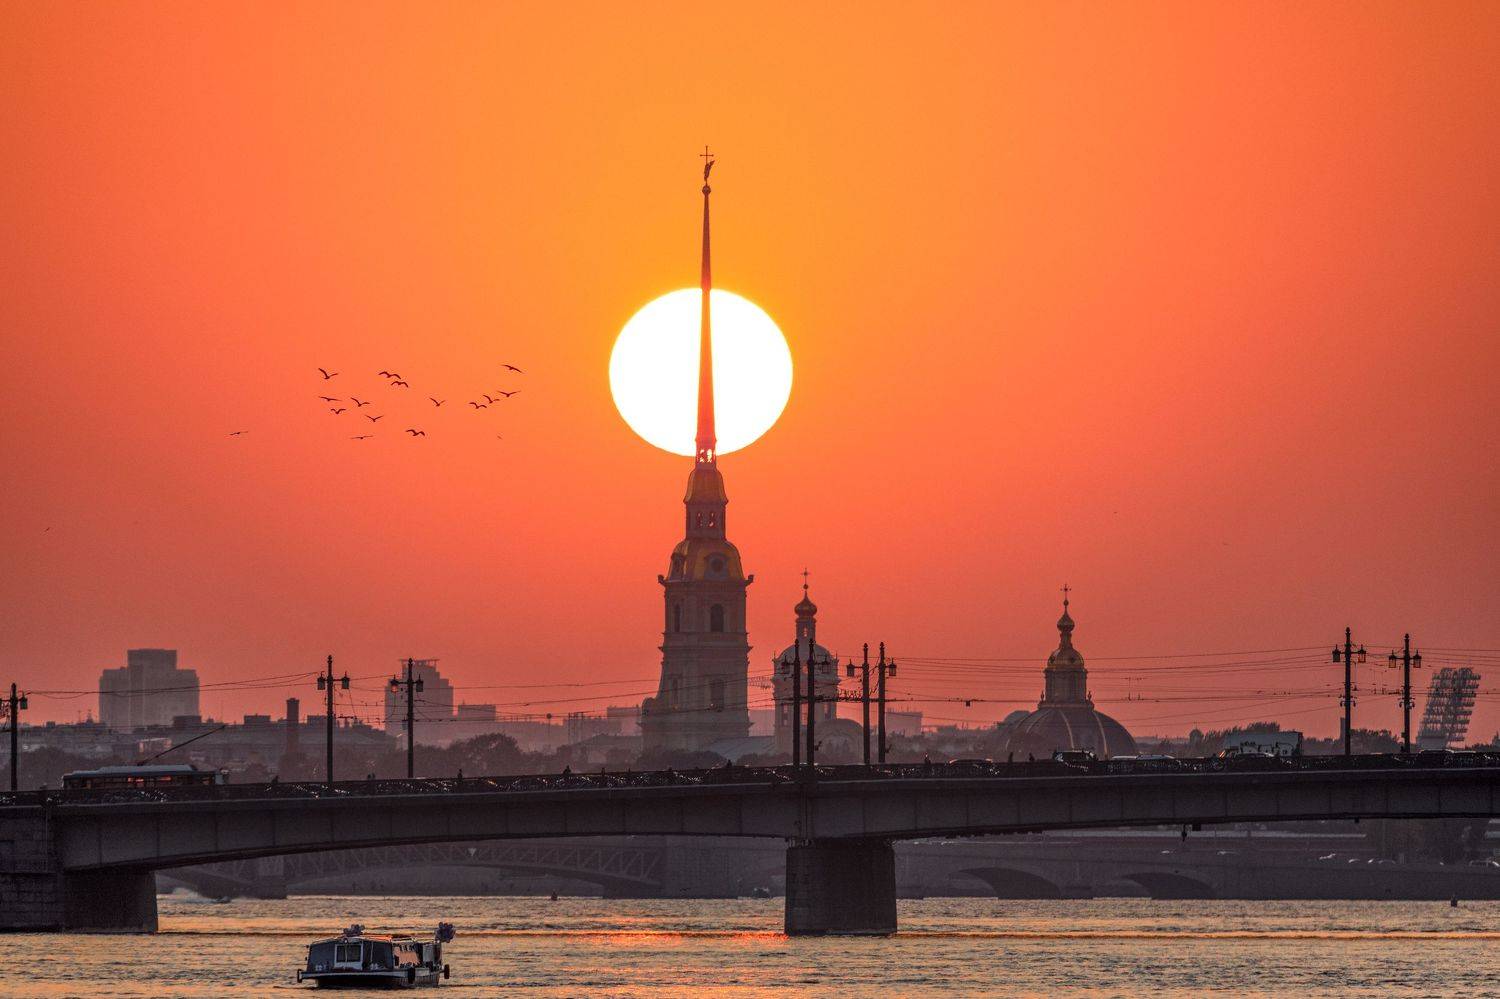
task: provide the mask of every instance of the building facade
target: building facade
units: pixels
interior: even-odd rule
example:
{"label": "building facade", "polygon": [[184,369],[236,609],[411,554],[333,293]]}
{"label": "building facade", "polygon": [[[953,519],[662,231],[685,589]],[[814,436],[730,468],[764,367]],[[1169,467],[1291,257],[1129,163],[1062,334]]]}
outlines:
{"label": "building facade", "polygon": [[99,717],[102,724],[111,729],[125,731],[154,726],[170,726],[175,718],[200,716],[199,680],[196,670],[178,669],[176,649],[135,649],[127,651],[126,667],[102,670],[99,684]]}

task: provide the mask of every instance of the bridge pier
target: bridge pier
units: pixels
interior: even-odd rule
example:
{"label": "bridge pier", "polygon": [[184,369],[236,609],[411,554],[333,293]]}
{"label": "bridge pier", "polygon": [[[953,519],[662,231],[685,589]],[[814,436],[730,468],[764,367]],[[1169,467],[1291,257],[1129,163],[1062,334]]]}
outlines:
{"label": "bridge pier", "polygon": [[892,842],[881,839],[808,840],[788,846],[786,857],[785,933],[790,936],[829,935],[891,935],[897,930],[895,863]]}
{"label": "bridge pier", "polygon": [[153,932],[158,928],[154,873],[148,869],[116,869],[67,872],[61,868],[53,836],[55,826],[48,813],[40,808],[13,811],[0,817],[0,932],[72,931]]}

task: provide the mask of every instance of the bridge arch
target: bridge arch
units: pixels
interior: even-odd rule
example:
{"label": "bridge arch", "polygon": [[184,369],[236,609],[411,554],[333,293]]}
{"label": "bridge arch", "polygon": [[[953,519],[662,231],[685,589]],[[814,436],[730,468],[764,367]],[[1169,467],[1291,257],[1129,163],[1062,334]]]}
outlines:
{"label": "bridge arch", "polygon": [[986,883],[999,899],[1059,899],[1066,896],[1062,886],[1038,873],[1014,867],[984,867],[963,869],[954,873],[971,877]]}
{"label": "bridge arch", "polygon": [[1213,886],[1206,881],[1175,872],[1157,871],[1142,871],[1120,875],[1120,880],[1128,880],[1141,886],[1154,899],[1172,900],[1195,899],[1212,899],[1218,896]]}

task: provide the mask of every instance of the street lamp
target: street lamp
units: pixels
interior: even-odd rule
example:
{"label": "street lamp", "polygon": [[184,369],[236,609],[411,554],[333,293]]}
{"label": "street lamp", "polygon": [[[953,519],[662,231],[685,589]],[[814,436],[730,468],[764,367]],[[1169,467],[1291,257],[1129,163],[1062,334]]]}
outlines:
{"label": "street lamp", "polygon": [[423,691],[424,683],[420,677],[413,678],[414,659],[409,658],[406,662],[406,674],[404,679],[390,678],[390,690],[395,693],[405,686],[407,703],[406,722],[407,750],[407,773],[408,779],[414,778],[414,709],[415,693]]}
{"label": "street lamp", "polygon": [[[326,660],[326,673],[319,676],[317,680],[317,689],[326,692],[326,781],[331,788],[334,781],[334,767],[333,763],[335,722],[334,695],[336,683],[333,673],[333,657],[330,653]],[[350,690],[350,680],[346,672],[342,677],[338,678],[338,689]]]}
{"label": "street lamp", "polygon": [[10,789],[13,793],[18,790],[18,771],[19,749],[18,737],[19,721],[19,711],[28,709],[29,705],[27,695],[18,692],[17,684],[12,683],[9,697],[0,705],[6,708],[9,719],[10,747]]}
{"label": "street lamp", "polygon": [[1352,755],[1352,708],[1354,701],[1352,694],[1352,665],[1356,663],[1363,665],[1368,656],[1362,643],[1357,649],[1353,646],[1351,629],[1346,626],[1345,639],[1342,648],[1335,646],[1332,651],[1332,661],[1336,663],[1342,662],[1344,666],[1344,692],[1341,702],[1344,709],[1344,756]]}
{"label": "street lamp", "polygon": [[1388,668],[1395,668],[1400,664],[1403,668],[1403,680],[1402,693],[1398,703],[1403,709],[1403,753],[1409,754],[1411,750],[1411,709],[1414,705],[1411,692],[1411,669],[1421,669],[1422,659],[1420,652],[1413,654],[1411,650],[1410,635],[1406,634],[1403,641],[1403,650],[1400,656],[1393,650],[1388,657]]}

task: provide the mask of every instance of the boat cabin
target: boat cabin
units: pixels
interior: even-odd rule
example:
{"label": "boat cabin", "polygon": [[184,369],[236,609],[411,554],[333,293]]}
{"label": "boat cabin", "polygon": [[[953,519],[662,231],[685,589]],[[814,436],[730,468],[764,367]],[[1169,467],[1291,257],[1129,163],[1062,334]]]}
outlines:
{"label": "boat cabin", "polygon": [[365,933],[357,924],[339,936],[314,942],[309,946],[306,967],[298,972],[297,981],[312,980],[320,986],[406,986],[436,983],[439,977],[448,977],[448,967],[442,963],[442,945],[445,935],[440,931],[432,940],[423,940],[407,935]]}

